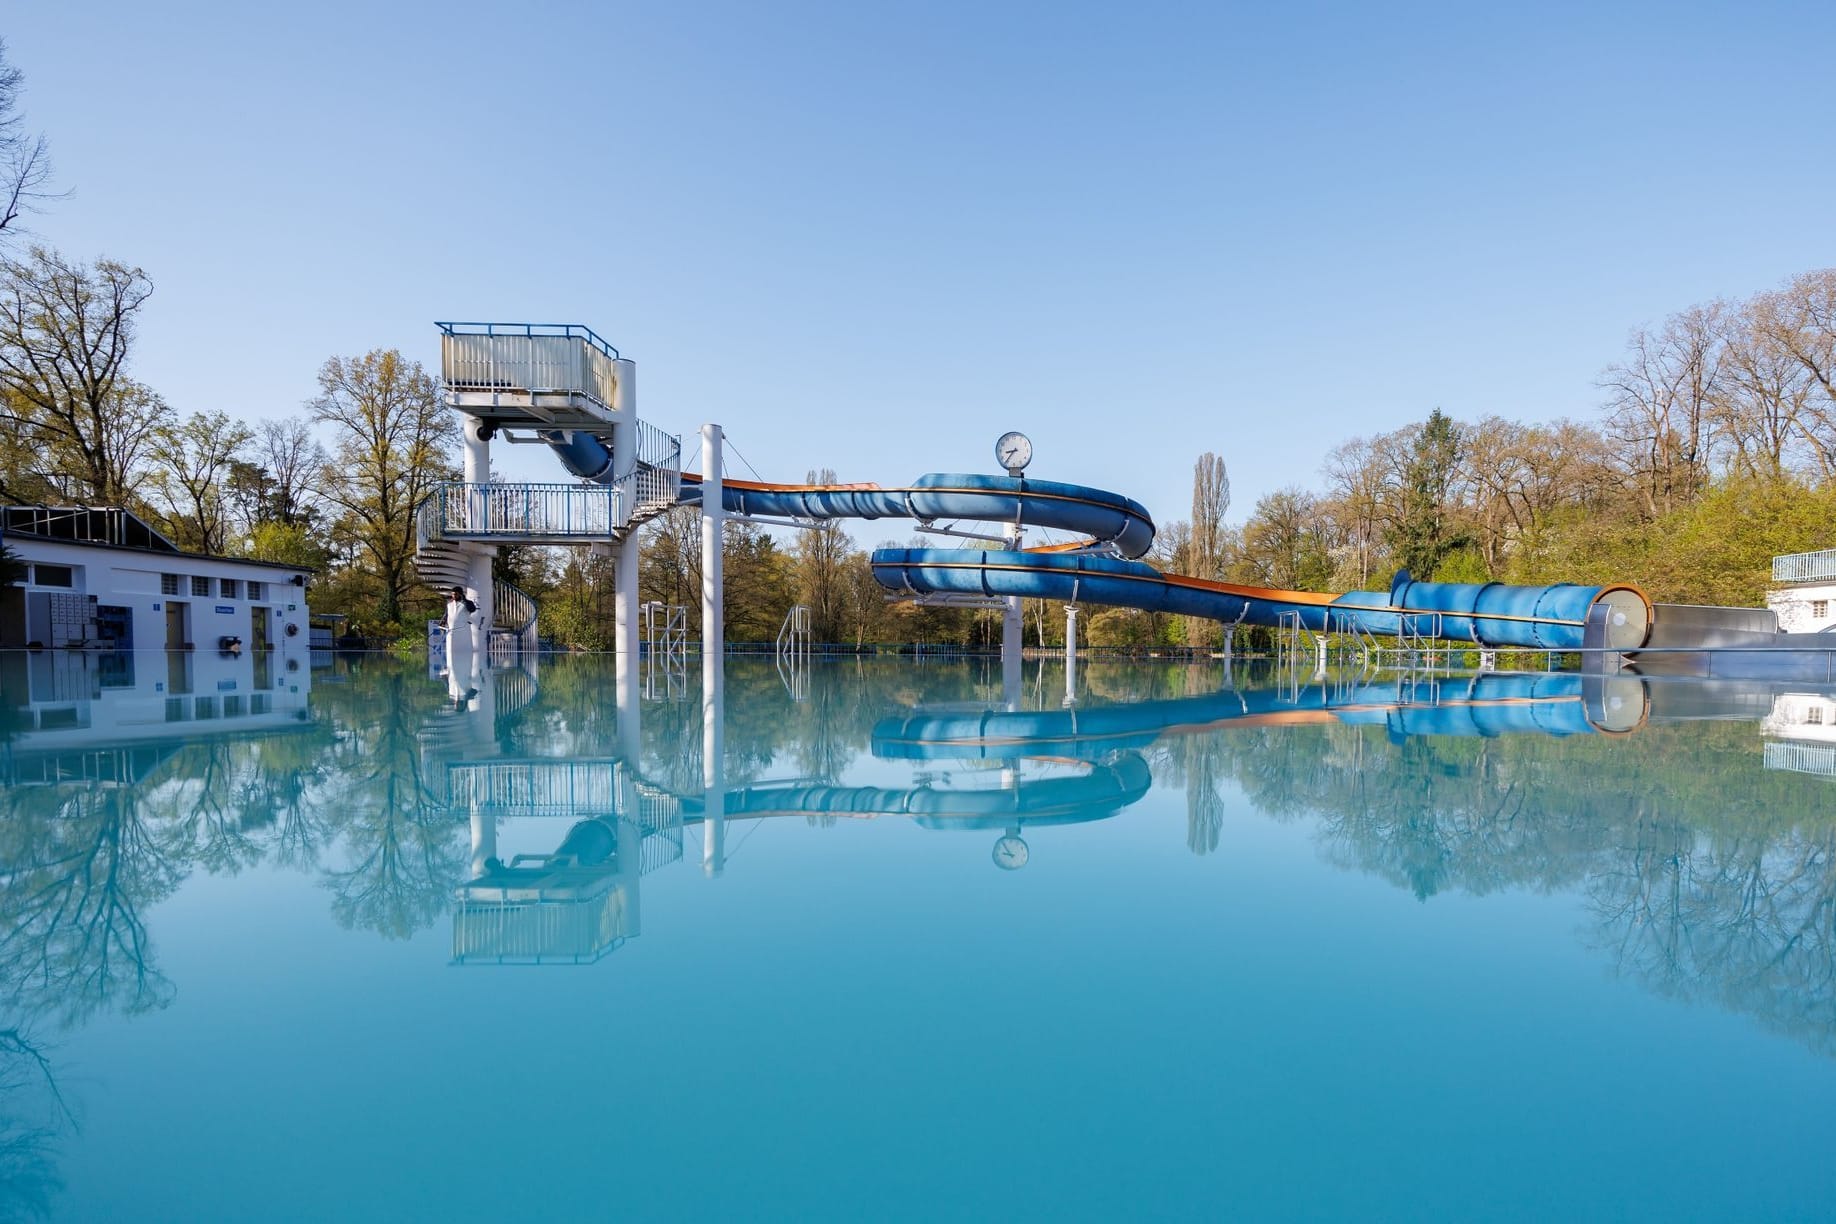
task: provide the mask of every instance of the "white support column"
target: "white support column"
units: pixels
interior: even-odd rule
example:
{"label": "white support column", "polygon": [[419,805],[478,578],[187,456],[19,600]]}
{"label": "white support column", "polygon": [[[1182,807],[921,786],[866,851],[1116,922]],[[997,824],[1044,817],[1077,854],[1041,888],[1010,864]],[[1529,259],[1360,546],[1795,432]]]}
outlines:
{"label": "white support column", "polygon": [[471,874],[475,878],[485,873],[489,860],[497,858],[495,816],[490,813],[474,807],[470,814],[470,826],[472,853],[470,866]]}
{"label": "white support column", "polygon": [[724,515],[722,500],[722,431],[719,425],[707,424],[701,428],[702,448],[701,543],[702,555],[701,595],[703,693],[718,693],[722,685],[724,645],[723,529]]}
{"label": "white support column", "polygon": [[1074,604],[1065,605],[1066,616],[1065,679],[1065,694],[1063,704],[1067,707],[1075,706],[1076,698],[1077,650],[1077,631],[1078,607]]}
{"label": "white support column", "polygon": [[469,484],[481,484],[490,482],[490,445],[488,439],[480,436],[484,423],[478,417],[466,416],[463,422],[464,449],[463,454],[463,480]]}
{"label": "white support column", "polygon": [[[467,416],[462,432],[465,439],[465,453],[463,474],[467,485],[482,485],[491,483],[491,441],[483,436],[485,423],[474,416]],[[465,525],[475,532],[489,526],[487,510],[489,501],[481,490],[475,488],[468,491],[465,498]]]}
{"label": "white support column", "polygon": [[[1015,595],[1004,599],[1001,654],[1003,687],[1003,701],[1009,711],[1018,710],[1022,686],[1023,610],[1021,599]],[[1007,531],[1008,548],[1018,551],[1022,546],[1022,532],[1018,525],[1010,525]]]}
{"label": "white support column", "polygon": [[702,656],[704,831],[703,868],[708,877],[718,876],[724,869],[724,593],[723,576],[722,429],[714,423],[702,426],[702,540]]}
{"label": "white support column", "polygon": [[641,668],[639,631],[641,614],[639,591],[640,548],[637,531],[633,531],[617,544],[614,551],[615,634],[614,638],[616,691],[622,718],[627,699],[635,712]]}
{"label": "white support column", "polygon": [[[615,682],[621,709],[629,696],[634,708],[639,676],[639,629],[638,578],[640,551],[637,531],[615,541],[614,553],[615,632],[614,636]],[[612,473],[619,486],[621,514],[628,514],[634,503],[639,455],[638,434],[638,405],[635,363],[622,358],[615,361],[615,383],[612,398]]]}
{"label": "white support column", "polygon": [[704,661],[703,709],[703,871],[708,878],[718,877],[724,870],[724,716],[723,693],[717,676],[710,686],[708,669]]}
{"label": "white support column", "polygon": [[494,624],[494,588],[492,574],[492,565],[495,547],[474,545],[470,553],[467,583],[470,595],[478,609],[479,624],[477,628],[475,646],[480,670],[488,670],[489,662],[482,652],[488,650],[492,625]]}

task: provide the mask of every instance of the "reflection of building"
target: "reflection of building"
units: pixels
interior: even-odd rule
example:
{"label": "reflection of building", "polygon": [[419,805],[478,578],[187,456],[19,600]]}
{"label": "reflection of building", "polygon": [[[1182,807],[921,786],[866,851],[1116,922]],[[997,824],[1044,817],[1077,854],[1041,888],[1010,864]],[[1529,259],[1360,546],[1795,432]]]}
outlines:
{"label": "reflection of building", "polygon": [[1771,713],[1762,721],[1762,732],[1767,737],[1764,746],[1766,768],[1836,777],[1836,697],[1819,693],[1785,693],[1775,697]]}
{"label": "reflection of building", "polygon": [[1773,586],[1767,597],[1768,607],[1778,615],[1779,629],[1786,633],[1815,633],[1836,628],[1836,548],[1821,551],[1775,557],[1773,563]]}
{"label": "reflection of building", "polygon": [[173,746],[206,731],[249,731],[283,727],[305,719],[310,678],[305,647],[242,654],[72,651],[0,652],[0,703],[12,725],[11,755],[16,762],[31,752],[97,752],[127,742],[169,740]]}
{"label": "reflection of building", "polygon": [[0,507],[0,535],[29,567],[25,586],[0,588],[0,647],[21,647],[35,642],[45,647],[96,646],[112,649],[215,649],[221,639],[235,637],[250,651],[287,637],[306,638],[305,568],[258,561],[185,553],[135,515],[121,509]]}

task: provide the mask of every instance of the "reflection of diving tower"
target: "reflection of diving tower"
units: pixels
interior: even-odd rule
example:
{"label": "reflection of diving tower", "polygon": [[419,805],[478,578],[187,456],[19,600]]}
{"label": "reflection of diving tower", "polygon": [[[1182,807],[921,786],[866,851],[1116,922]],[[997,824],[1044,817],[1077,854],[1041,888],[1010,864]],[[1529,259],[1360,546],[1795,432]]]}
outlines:
{"label": "reflection of diving tower", "polygon": [[[536,609],[520,593],[491,581],[491,560],[500,545],[511,544],[568,545],[606,550],[616,559],[616,643],[622,670],[637,655],[637,533],[642,524],[676,505],[680,483],[680,441],[637,419],[635,365],[589,329],[578,325],[441,323],[443,399],[464,418],[464,480],[438,485],[419,511],[417,565],[424,579],[436,587],[464,586],[494,628],[517,631],[520,645],[532,645]],[[563,449],[579,439],[607,458],[602,471],[581,474],[584,483],[498,483],[490,477],[490,442],[499,435],[514,441],[542,441]]]}

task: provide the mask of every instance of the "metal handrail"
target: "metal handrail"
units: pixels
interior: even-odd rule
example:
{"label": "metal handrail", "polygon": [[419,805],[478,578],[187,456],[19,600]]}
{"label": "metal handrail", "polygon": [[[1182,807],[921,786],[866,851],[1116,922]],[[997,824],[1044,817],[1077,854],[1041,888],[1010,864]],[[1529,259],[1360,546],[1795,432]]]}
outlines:
{"label": "metal handrail", "polygon": [[434,325],[445,335],[473,335],[496,336],[504,335],[577,337],[585,340],[608,356],[619,360],[621,353],[586,325],[571,324],[494,323],[482,322],[438,322]]}
{"label": "metal handrail", "polygon": [[537,622],[537,607],[533,599],[525,592],[509,583],[493,581],[493,607],[495,627],[507,629],[519,634],[524,633]]}
{"label": "metal handrail", "polygon": [[1836,578],[1836,548],[1778,556],[1773,557],[1773,582],[1805,582]]}
{"label": "metal handrail", "polygon": [[423,506],[420,528],[424,539],[505,536],[608,540],[628,526],[632,515],[631,476],[609,484],[522,483],[514,484],[445,482],[435,486]]}

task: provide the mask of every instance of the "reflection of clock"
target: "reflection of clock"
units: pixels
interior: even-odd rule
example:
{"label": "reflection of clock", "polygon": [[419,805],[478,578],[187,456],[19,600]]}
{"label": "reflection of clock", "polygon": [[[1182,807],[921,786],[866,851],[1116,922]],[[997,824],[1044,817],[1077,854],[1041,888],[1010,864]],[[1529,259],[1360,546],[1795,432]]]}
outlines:
{"label": "reflection of clock", "polygon": [[1029,853],[1027,845],[1016,833],[1002,836],[995,844],[992,857],[995,864],[1004,870],[1016,870],[1026,865]]}
{"label": "reflection of clock", "polygon": [[1001,436],[996,442],[995,453],[998,462],[1012,475],[1017,475],[1029,465],[1032,457],[1032,446],[1030,440],[1023,434],[1016,431],[1009,431]]}

